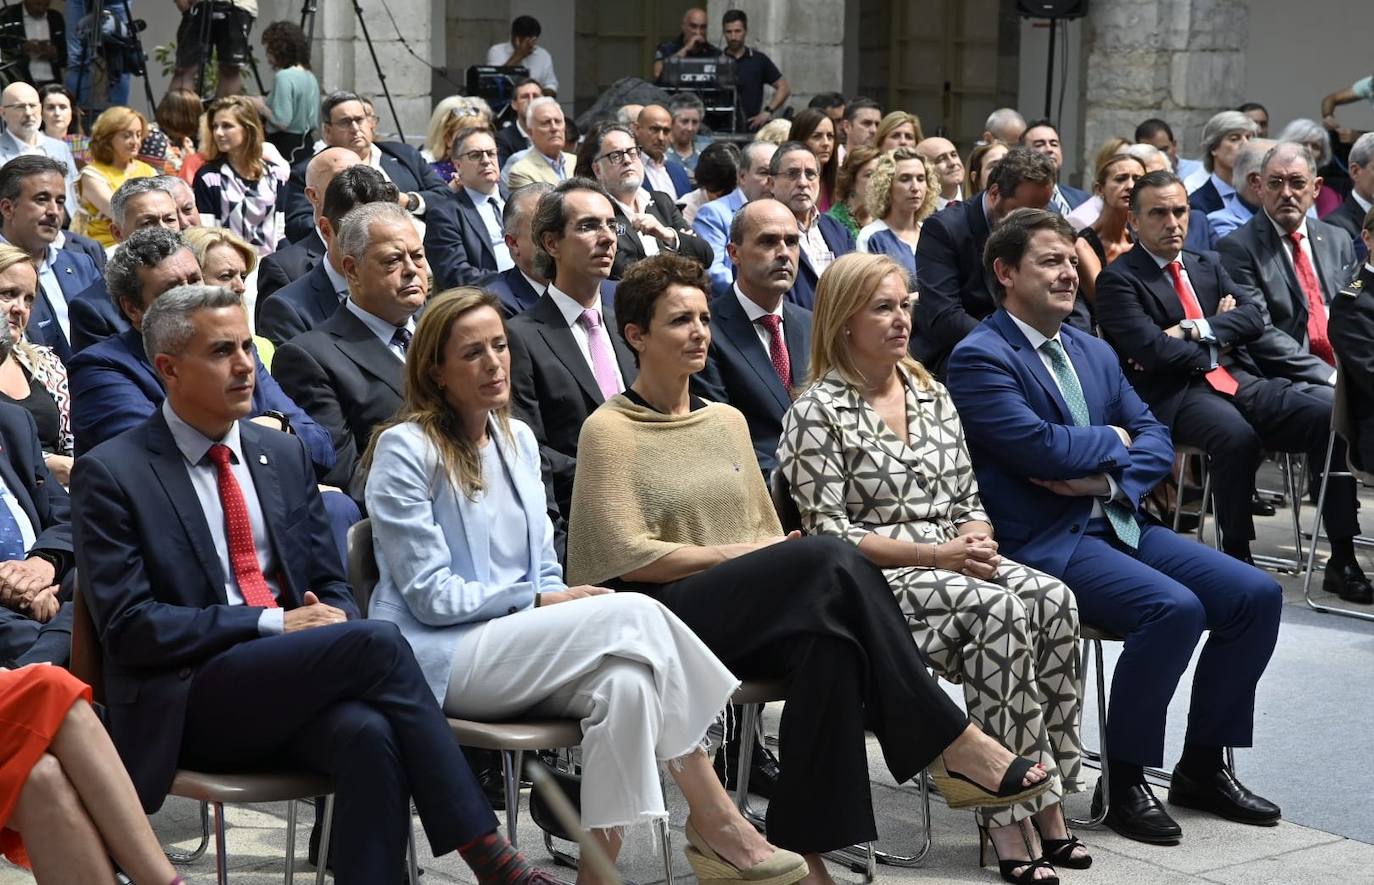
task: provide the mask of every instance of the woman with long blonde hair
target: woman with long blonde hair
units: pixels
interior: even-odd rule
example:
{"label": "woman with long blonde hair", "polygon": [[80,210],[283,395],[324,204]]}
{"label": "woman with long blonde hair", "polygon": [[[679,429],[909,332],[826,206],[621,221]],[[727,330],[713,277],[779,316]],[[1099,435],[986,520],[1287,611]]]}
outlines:
{"label": "woman with long blonde hair", "polygon": [[273,253],[284,234],[284,195],[289,169],[275,150],[264,152],[265,136],[263,124],[251,100],[243,96],[227,96],[214,101],[207,110],[209,140],[203,147],[206,160],[195,176],[193,185],[197,205],[204,223],[226,227],[265,255]]}
{"label": "woman with long blonde hair", "polygon": [[[981,501],[959,418],[949,395],[907,351],[912,322],[905,268],[887,256],[854,253],[839,259],[820,278],[813,312],[809,386],[785,416],[777,459],[807,533],[844,539],[883,572],[921,652],[942,677],[962,685],[970,719],[1012,751],[1041,763],[1051,776],[1046,792],[1008,806],[978,808],[981,849],[991,840],[1004,880],[1023,883],[1058,881],[1050,864],[1082,869],[1092,861],[1085,848],[1068,833],[1060,799],[1082,788],[1079,733],[1078,620],[1074,597],[1063,582],[1002,557]],[[1030,824],[1040,828],[1042,850],[1035,849]]]}

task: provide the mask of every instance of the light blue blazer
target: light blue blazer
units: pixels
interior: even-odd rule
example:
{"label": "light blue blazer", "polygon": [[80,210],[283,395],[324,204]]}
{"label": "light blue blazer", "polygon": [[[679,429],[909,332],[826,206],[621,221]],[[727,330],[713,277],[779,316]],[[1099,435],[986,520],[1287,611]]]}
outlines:
{"label": "light blue blazer", "polygon": [[378,440],[364,495],[381,577],[369,604],[369,617],[396,623],[408,640],[430,688],[441,705],[447,692],[457,639],[469,629],[488,620],[533,607],[535,594],[566,589],[553,545],[553,527],[547,515],[537,441],[527,425],[512,418],[513,441],[501,435],[494,422],[490,434],[511,477],[526,518],[529,561],[524,581],[496,586],[490,583],[490,537],[503,527],[494,524],[481,496],[474,502],[441,472],[439,454],[416,423],[401,424],[385,431]]}
{"label": "light blue blazer", "polygon": [[735,279],[734,268],[726,248],[729,237],[729,229],[734,216],[747,201],[742,191],[737,188],[725,196],[706,203],[699,208],[693,224],[694,231],[712,247],[714,260],[708,270],[713,295],[720,295],[729,291]]}

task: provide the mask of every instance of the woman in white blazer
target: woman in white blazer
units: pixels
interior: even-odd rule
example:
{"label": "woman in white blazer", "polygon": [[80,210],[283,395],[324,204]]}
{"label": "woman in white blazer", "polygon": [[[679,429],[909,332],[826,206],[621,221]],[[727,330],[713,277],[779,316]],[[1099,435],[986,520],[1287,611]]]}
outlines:
{"label": "woman in white blazer", "polygon": [[[554,552],[537,444],[528,426],[508,416],[509,356],[498,298],[476,289],[462,288],[439,295],[428,305],[407,352],[405,400],[395,420],[373,438],[365,497],[381,576],[368,614],[397,624],[410,642],[430,687],[447,714],[477,720],[528,716],[577,717],[583,728],[582,822],[615,859],[624,827],[666,816],[657,763],[667,761],[690,806],[688,858],[702,880],[760,880],[786,885],[806,875],[805,860],[768,844],[735,810],[702,749],[706,733],[739,683],[693,633],[662,605],[640,594],[617,595],[602,587],[567,587]],[[577,881],[596,882],[591,868],[582,868]]]}

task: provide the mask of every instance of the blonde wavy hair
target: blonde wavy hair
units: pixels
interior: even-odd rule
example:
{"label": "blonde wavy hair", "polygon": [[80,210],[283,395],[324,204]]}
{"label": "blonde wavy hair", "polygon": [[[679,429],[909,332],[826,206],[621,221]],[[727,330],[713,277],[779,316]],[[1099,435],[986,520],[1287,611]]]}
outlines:
{"label": "blonde wavy hair", "polygon": [[772,143],[779,146],[789,141],[792,127],[791,121],[786,119],[776,119],[768,122],[755,133],[755,140]]}
{"label": "blonde wavy hair", "polygon": [[936,169],[930,161],[914,149],[904,147],[883,153],[879,157],[869,180],[866,195],[866,207],[872,220],[884,220],[891,210],[891,196],[892,184],[896,176],[898,163],[907,160],[920,160],[925,171],[927,187],[924,200],[915,217],[918,223],[934,213],[940,193]]}
{"label": "blonde wavy hair", "polygon": [[[866,307],[883,282],[890,276],[898,277],[904,291],[907,287],[907,271],[895,260],[885,255],[856,252],[843,256],[830,265],[820,278],[815,295],[812,319],[812,335],[808,384],[814,384],[832,370],[854,387],[866,387],[866,380],[854,361],[845,327],[848,321]],[[907,355],[899,361],[923,390],[933,389],[933,378],[920,362]]]}
{"label": "blonde wavy hair", "polygon": [[[415,422],[439,453],[440,468],[433,479],[436,485],[446,479],[454,484],[471,501],[484,489],[479,448],[464,432],[461,418],[449,403],[443,389],[435,379],[434,369],[443,365],[446,347],[456,321],[476,309],[491,308],[505,324],[498,297],[475,287],[459,287],[441,293],[430,300],[419,320],[407,353],[403,402],[393,418],[374,430],[363,460],[364,468],[371,467],[379,435],[392,426]],[[493,412],[499,432],[507,439],[513,439],[509,409],[507,405]]]}
{"label": "blonde wavy hair", "polygon": [[922,141],[924,137],[921,122],[915,114],[903,111],[892,111],[881,119],[872,144],[880,148],[887,137],[895,130],[905,124],[909,123],[913,126],[916,144]]}
{"label": "blonde wavy hair", "polygon": [[252,273],[258,264],[258,254],[256,248],[232,232],[224,228],[191,227],[181,232],[182,239],[192,251],[199,266],[204,267],[209,252],[219,246],[228,246],[241,255],[245,263],[245,273]]}

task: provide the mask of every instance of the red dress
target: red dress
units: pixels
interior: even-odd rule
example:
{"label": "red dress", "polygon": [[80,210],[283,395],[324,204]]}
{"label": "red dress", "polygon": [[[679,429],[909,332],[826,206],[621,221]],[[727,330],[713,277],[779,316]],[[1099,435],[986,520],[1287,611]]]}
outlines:
{"label": "red dress", "polygon": [[[7,824],[31,770],[47,750],[73,705],[78,699],[91,700],[91,689],[63,668],[46,665],[32,665],[14,670],[0,671],[0,826]],[[15,863],[28,867],[28,859],[18,832],[0,828],[0,853]]]}

